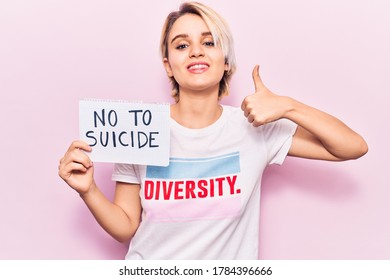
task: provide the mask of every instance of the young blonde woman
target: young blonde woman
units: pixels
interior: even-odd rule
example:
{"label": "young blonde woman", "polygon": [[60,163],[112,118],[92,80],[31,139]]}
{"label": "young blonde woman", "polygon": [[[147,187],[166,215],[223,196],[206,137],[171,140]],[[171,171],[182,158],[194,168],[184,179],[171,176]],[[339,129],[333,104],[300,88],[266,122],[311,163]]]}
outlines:
{"label": "young blonde woman", "polygon": [[199,3],[190,2],[182,4],[179,10],[168,15],[164,26],[161,41],[161,52],[166,72],[172,83],[175,104],[171,105],[171,151],[169,167],[164,167],[116,164],[112,178],[117,182],[114,202],[109,201],[100,191],[93,178],[94,167],[88,156],[82,151],[91,151],[89,145],[81,141],[74,141],[60,162],[59,174],[67,184],[77,191],[102,227],[118,241],[131,241],[126,259],[257,259],[258,254],[260,186],[263,170],[270,164],[281,164],[287,155],[312,159],[339,161],[359,158],[367,152],[365,140],[339,120],[327,114],[288,97],[278,96],[267,89],[260,79],[258,65],[252,70],[255,92],[244,99],[241,108],[220,105],[219,100],[228,93],[228,83],[236,68],[231,34],[226,23],[215,11]]}

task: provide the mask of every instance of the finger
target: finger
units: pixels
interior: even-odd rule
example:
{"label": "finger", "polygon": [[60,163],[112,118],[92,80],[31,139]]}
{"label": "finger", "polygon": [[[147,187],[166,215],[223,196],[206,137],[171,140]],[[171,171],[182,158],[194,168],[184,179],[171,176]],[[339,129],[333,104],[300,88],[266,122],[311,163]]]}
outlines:
{"label": "finger", "polygon": [[256,65],[253,70],[252,73],[252,77],[254,82],[255,88],[256,93],[258,91],[264,86],[259,74],[259,65]]}
{"label": "finger", "polygon": [[255,118],[253,114],[249,114],[247,117],[247,119],[249,123],[253,123],[255,119]]}
{"label": "finger", "polygon": [[243,109],[244,115],[246,117],[247,117],[251,114],[253,113],[253,109],[251,105],[249,104],[248,103],[245,107],[244,111]]}
{"label": "finger", "polygon": [[246,100],[244,99],[241,105],[242,112],[243,111],[245,111],[246,107]]}
{"label": "finger", "polygon": [[81,164],[80,164],[76,162],[73,162],[71,163],[60,167],[59,171],[59,175],[62,179],[66,180],[68,178],[74,173],[81,172],[79,173],[84,173],[88,171],[88,168],[87,168]]}
{"label": "finger", "polygon": [[81,140],[76,140],[74,141],[73,141],[68,150],[68,152],[73,150],[76,149],[80,149],[89,152],[93,149],[87,143]]}
{"label": "finger", "polygon": [[241,107],[242,111],[245,111],[249,109],[251,101],[250,100],[250,96],[248,96],[244,98],[242,102]]}
{"label": "finger", "polygon": [[74,162],[81,164],[86,168],[88,168],[92,166],[92,162],[87,154],[85,154],[82,150],[78,149],[68,152],[67,153],[62,161],[62,164],[65,165]]}

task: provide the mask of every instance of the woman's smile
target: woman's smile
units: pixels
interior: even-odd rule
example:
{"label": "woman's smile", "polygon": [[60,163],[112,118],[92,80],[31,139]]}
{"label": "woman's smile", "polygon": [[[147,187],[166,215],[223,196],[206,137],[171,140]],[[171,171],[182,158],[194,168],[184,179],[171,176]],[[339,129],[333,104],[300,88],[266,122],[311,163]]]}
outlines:
{"label": "woman's smile", "polygon": [[192,62],[187,68],[189,71],[190,72],[194,74],[201,74],[205,72],[209,69],[209,64],[204,62]]}

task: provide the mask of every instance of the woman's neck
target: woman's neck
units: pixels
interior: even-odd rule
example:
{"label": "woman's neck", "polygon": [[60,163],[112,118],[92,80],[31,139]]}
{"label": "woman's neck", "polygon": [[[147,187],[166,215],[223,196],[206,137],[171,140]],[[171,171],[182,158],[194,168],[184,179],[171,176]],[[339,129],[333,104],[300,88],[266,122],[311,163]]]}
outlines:
{"label": "woman's neck", "polygon": [[207,97],[203,96],[180,94],[180,100],[178,103],[171,105],[171,117],[177,122],[183,126],[189,128],[197,129],[206,127],[212,124],[218,120],[222,113],[222,107],[218,101],[218,97],[214,95],[211,95]]}

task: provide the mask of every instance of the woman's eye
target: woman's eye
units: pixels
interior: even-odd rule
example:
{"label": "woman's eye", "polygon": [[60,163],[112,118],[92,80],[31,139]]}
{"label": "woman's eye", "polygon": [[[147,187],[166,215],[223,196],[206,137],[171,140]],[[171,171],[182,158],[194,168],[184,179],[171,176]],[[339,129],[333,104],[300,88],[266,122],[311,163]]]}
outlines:
{"label": "woman's eye", "polygon": [[181,49],[185,49],[187,46],[187,44],[180,44],[175,48],[180,50]]}
{"label": "woman's eye", "polygon": [[212,41],[208,41],[204,43],[206,46],[215,46],[214,42]]}

